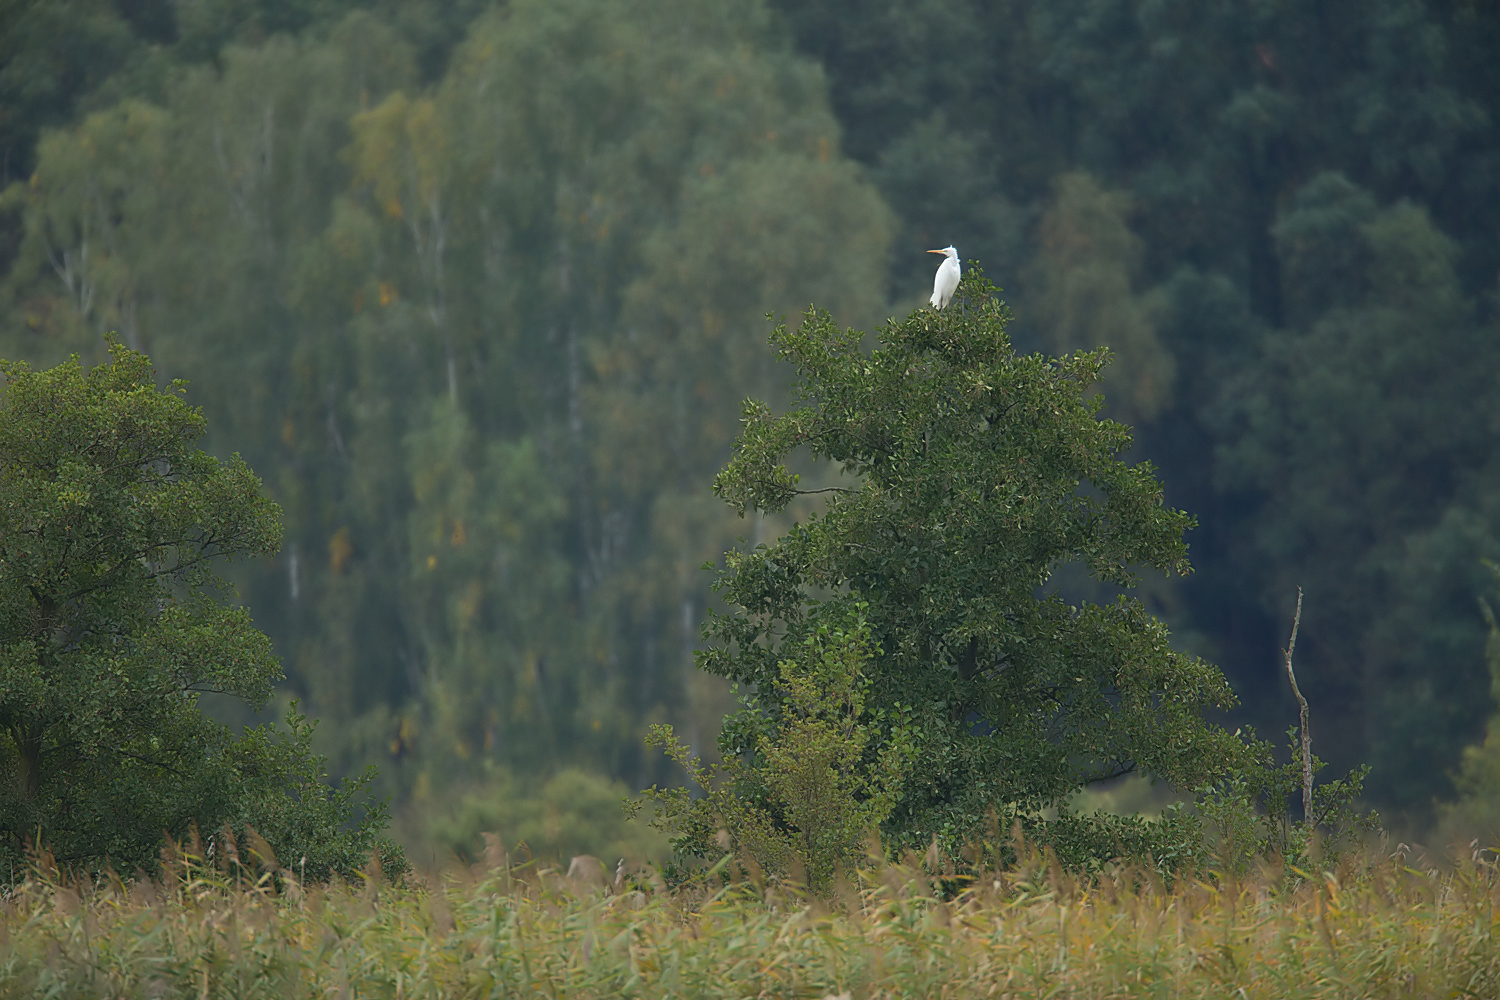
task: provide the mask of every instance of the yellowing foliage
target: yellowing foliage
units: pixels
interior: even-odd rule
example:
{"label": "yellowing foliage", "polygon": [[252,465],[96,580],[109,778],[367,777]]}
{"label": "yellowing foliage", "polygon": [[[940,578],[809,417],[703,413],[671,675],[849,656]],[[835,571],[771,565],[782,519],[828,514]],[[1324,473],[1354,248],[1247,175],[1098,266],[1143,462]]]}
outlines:
{"label": "yellowing foliage", "polygon": [[1022,997],[1314,1000],[1354,997],[1476,998],[1500,996],[1500,950],[1495,947],[1496,868],[1480,859],[1447,874],[1414,870],[1395,857],[1343,882],[1332,873],[1310,878],[1298,890],[1279,894],[1267,882],[1220,886],[1192,880],[1169,891],[1118,872],[1086,890],[1042,866],[1003,874],[946,902],[935,898],[919,870],[871,871],[871,887],[847,893],[841,910],[813,908],[795,894],[732,884],[696,901],[669,894],[654,875],[620,873],[608,863],[602,889],[529,864],[508,867],[495,847],[489,873],[399,890],[378,883],[303,889],[291,861],[278,878],[245,874],[256,853],[245,849],[239,878],[178,862],[161,884],[112,884],[80,891],[42,876],[17,889],[0,916],[0,988],[8,995],[311,997],[810,997]]}

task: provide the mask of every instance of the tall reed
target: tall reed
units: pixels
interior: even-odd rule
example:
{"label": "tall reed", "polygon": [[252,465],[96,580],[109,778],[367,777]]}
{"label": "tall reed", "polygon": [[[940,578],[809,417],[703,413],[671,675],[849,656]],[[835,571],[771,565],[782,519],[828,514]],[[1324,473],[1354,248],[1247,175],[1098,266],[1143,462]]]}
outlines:
{"label": "tall reed", "polygon": [[0,997],[486,997],[605,998],[913,997],[1232,998],[1275,1000],[1365,997],[1500,997],[1500,950],[1495,940],[1500,881],[1492,857],[1475,851],[1446,871],[1411,864],[1402,854],[1328,873],[1263,872],[1242,882],[1181,878],[1168,887],[1148,871],[1119,867],[1084,884],[1035,854],[1021,868],[976,881],[947,896],[919,867],[874,867],[832,903],[814,901],[789,888],[733,882],[691,892],[669,892],[647,872],[598,887],[570,882],[559,871],[507,864],[396,888],[374,876],[352,884],[301,886],[292,868],[247,875],[249,864],[211,866],[186,851],[167,858],[161,879],[72,884],[44,862],[0,903]]}

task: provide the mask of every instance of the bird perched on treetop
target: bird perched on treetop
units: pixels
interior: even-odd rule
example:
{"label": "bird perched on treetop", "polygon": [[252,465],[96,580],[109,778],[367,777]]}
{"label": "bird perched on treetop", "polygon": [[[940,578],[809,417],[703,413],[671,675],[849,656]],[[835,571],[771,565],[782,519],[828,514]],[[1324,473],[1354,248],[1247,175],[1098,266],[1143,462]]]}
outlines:
{"label": "bird perched on treetop", "polygon": [[944,249],[926,251],[930,253],[941,253],[947,258],[941,263],[935,275],[933,292],[930,301],[934,308],[941,309],[949,303],[960,279],[960,263],[956,250],[952,245]]}

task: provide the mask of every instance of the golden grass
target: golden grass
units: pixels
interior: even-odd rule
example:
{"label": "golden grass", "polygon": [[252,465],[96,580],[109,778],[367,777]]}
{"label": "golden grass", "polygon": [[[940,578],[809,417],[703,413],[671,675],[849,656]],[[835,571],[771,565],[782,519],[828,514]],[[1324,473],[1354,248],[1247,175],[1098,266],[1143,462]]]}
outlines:
{"label": "golden grass", "polygon": [[1497,868],[1478,858],[1447,872],[1420,871],[1388,858],[1355,874],[1316,876],[1285,892],[1276,878],[1225,886],[1184,879],[1172,890],[1122,871],[1085,889],[1045,866],[1006,874],[945,902],[911,869],[887,868],[835,910],[741,884],[707,895],[670,894],[640,878],[620,893],[593,893],[554,874],[507,868],[430,887],[347,886],[302,890],[284,873],[281,893],[267,879],[239,887],[219,874],[178,863],[162,883],[112,884],[79,890],[37,876],[8,895],[0,913],[0,997],[435,997],[656,998],[868,997],[1266,998],[1443,997],[1500,998],[1500,948],[1496,944]]}

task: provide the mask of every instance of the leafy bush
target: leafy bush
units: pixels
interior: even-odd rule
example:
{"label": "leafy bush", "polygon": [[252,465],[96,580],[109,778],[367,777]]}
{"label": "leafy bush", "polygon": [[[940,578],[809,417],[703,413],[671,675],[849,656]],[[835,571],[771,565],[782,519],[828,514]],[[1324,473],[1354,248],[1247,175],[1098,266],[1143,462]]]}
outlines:
{"label": "leafy bush", "polygon": [[[1500,842],[1500,627],[1488,603],[1480,602],[1489,628],[1485,657],[1491,680],[1491,697],[1497,707],[1488,720],[1484,740],[1464,750],[1459,770],[1453,778],[1459,795],[1455,801],[1443,804],[1438,809],[1438,825],[1434,831],[1443,843],[1479,836],[1487,843]],[[1491,571],[1500,579],[1500,566],[1490,564]]]}
{"label": "leafy bush", "polygon": [[[803,642],[798,657],[778,664],[778,722],[756,732],[753,755],[730,759],[715,769],[706,769],[665,725],[654,726],[647,743],[662,748],[691,775],[703,795],[696,798],[683,788],[648,790],[659,811],[654,824],[673,833],[679,862],[731,848],[772,878],[791,879],[823,895],[831,890],[839,873],[852,873],[864,856],[866,842],[896,806],[906,770],[913,765],[913,747],[900,720],[865,710],[870,681],[863,671],[879,649],[872,644],[862,602],[849,609],[851,621],[824,620]],[[870,753],[872,740],[882,727],[892,735],[877,752]]]}
{"label": "leafy bush", "polygon": [[300,714],[295,700],[286,712],[284,730],[263,726],[248,730],[236,746],[238,774],[242,783],[231,825],[237,831],[255,830],[279,856],[280,863],[305,881],[326,881],[335,876],[348,879],[367,869],[373,855],[386,878],[399,880],[412,870],[400,846],[383,833],[388,825],[388,803],[372,799],[369,786],[375,777],[375,767],[369,767],[363,775],[331,785],[324,757],[313,752],[312,739],[317,723]]}
{"label": "leafy bush", "polygon": [[620,857],[637,861],[666,855],[666,839],[640,823],[630,821],[622,807],[630,792],[624,783],[578,769],[564,769],[537,786],[516,779],[508,770],[492,768],[488,782],[463,794],[451,808],[437,814],[427,827],[429,839],[463,861],[475,861],[485,856],[485,834],[493,834],[509,850],[515,851],[523,844],[532,857],[566,863],[572,856],[586,854],[613,862]]}
{"label": "leafy bush", "polygon": [[28,849],[46,849],[63,865],[86,870],[154,868],[163,837],[185,840],[195,828],[211,836],[226,825],[257,826],[282,854],[307,856],[317,877],[358,872],[377,847],[393,872],[404,866],[394,845],[378,842],[384,808],[368,806],[363,821],[351,827],[354,800],[369,778],[333,791],[323,784],[323,762],[310,749],[311,726],[293,712],[282,735],[264,727],[238,737],[197,710],[198,694],[215,691],[261,707],[282,672],[268,638],[254,627],[247,611],[217,599],[228,587],[212,572],[216,560],[275,554],[280,540],[279,509],[239,455],[222,462],[194,445],[207,429],[201,412],[184,401],[184,382],[157,389],[149,359],[111,340],[109,363],[85,370],[76,359],[40,373],[21,363],[0,361],[6,384],[0,404],[0,828],[0,856],[13,872]]}

